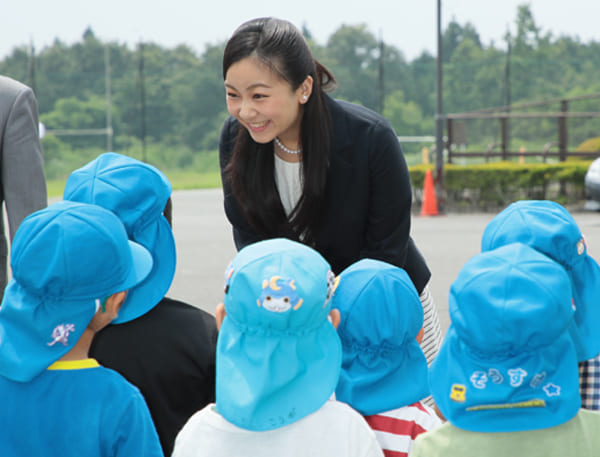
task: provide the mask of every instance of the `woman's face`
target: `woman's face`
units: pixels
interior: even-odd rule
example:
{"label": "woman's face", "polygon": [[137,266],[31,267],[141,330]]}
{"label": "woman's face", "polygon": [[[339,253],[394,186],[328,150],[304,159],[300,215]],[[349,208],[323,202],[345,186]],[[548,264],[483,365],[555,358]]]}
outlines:
{"label": "woman's face", "polygon": [[301,119],[303,111],[303,105],[309,99],[312,86],[312,80],[310,76],[294,91],[288,82],[280,77],[268,67],[253,57],[247,57],[231,65],[227,71],[225,80],[226,96],[228,111],[233,116],[246,128],[253,139],[259,143],[267,143],[271,141],[277,136],[284,143],[293,148],[298,146]]}

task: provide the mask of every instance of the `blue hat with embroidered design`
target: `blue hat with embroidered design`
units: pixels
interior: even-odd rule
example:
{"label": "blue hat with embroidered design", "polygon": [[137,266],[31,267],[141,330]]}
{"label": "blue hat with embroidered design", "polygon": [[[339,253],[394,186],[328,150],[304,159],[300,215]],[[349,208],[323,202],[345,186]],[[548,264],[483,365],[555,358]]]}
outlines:
{"label": "blue hat with embroidered design", "polygon": [[405,270],[382,261],[370,259],[362,259],[345,269],[340,275],[340,281],[332,300],[332,307],[339,309],[342,318],[337,331],[342,343],[342,368],[336,391],[336,399],[346,403],[364,415],[371,415],[410,405],[428,396],[430,392],[427,385],[428,365],[424,354],[416,339],[423,325],[423,311],[418,293]]}
{"label": "blue hat with embroidered design", "polygon": [[600,305],[598,301],[600,288],[600,266],[587,252],[587,246],[576,222],[568,211],[557,202],[542,200],[540,201],[521,201],[513,203],[495,217],[487,226],[482,237],[482,251],[490,250],[508,243],[519,242],[526,244],[543,253],[562,265],[566,269],[571,281],[574,303],[576,311],[570,333],[576,347],[579,362],[590,359],[600,353]]}
{"label": "blue hat with embroidered design", "polygon": [[144,281],[129,291],[123,311],[113,323],[116,324],[130,321],[146,313],[161,301],[170,288],[176,270],[176,247],[171,227],[163,212],[172,191],[171,184],[165,175],[155,167],[124,155],[111,152],[105,153],[70,175],[65,185],[64,196],[65,200],[96,204],[112,211],[119,217],[124,225],[130,240],[137,242],[149,250],[153,257],[153,269]]}
{"label": "blue hat with embroidered design", "polygon": [[331,307],[330,299],[335,286],[335,277],[328,263],[319,253],[305,245],[286,239],[271,239],[249,245],[239,251],[226,271],[226,291],[224,299],[226,314],[218,334],[216,377],[216,409],[223,417],[235,425],[248,430],[261,431],[276,429],[295,422],[319,409],[332,395],[338,380],[341,363],[341,346],[338,335],[328,317]]}
{"label": "blue hat with embroidered design", "polygon": [[548,257],[522,243],[514,243],[476,255],[466,263],[451,286],[449,298],[450,325],[439,352],[430,368],[430,387],[435,402],[448,421],[462,429],[478,432],[510,432],[549,428],[566,422],[575,416],[580,408],[578,363],[574,346],[568,332],[573,316],[569,278],[563,267]]}
{"label": "blue hat with embroidered design", "polygon": [[23,220],[14,237],[11,253],[12,278],[5,291],[0,311],[0,375],[16,381],[28,382],[73,348],[105,299],[115,293],[127,290],[142,281],[152,268],[152,258],[148,251],[139,244],[129,241],[123,225],[113,213],[96,205],[62,201],[34,213]]}

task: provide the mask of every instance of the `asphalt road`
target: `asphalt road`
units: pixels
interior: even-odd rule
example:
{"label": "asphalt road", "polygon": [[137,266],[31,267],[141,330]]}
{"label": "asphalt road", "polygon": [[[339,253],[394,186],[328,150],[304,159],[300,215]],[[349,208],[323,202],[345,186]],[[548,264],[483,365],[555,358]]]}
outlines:
{"label": "asphalt road", "polygon": [[[168,295],[182,300],[211,312],[223,297],[224,271],[236,252],[232,239],[231,228],[224,215],[221,189],[179,191],[173,192],[173,220],[178,256],[177,269],[173,283]],[[488,213],[450,214],[438,216],[414,216],[412,224],[412,235],[427,260],[432,272],[430,288],[438,309],[443,330],[449,325],[448,308],[448,292],[451,284],[466,261],[479,252],[481,236],[485,227],[496,214]],[[600,259],[600,212],[575,212],[573,215],[587,241],[589,253],[596,259]]]}

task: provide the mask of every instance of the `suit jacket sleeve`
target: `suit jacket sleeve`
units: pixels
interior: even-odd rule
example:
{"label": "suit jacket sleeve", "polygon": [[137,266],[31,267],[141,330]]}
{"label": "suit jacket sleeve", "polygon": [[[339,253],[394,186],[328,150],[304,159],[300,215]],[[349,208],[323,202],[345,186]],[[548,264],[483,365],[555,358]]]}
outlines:
{"label": "suit jacket sleeve", "polygon": [[393,129],[385,122],[386,127],[373,138],[376,145],[371,151],[369,159],[369,206],[365,243],[360,253],[361,258],[375,258],[404,268],[411,278],[418,292],[421,293],[430,278],[430,272],[425,260],[410,235],[411,223],[412,189],[409,172],[401,146]]}
{"label": "suit jacket sleeve", "polygon": [[412,193],[409,171],[396,134],[388,121],[372,111],[357,105],[327,98],[334,129],[330,174],[330,208],[317,246],[337,274],[360,258],[371,258],[384,261],[405,269],[420,293],[429,279],[430,273],[426,263],[410,236]]}
{"label": "suit jacket sleeve", "polygon": [[43,159],[38,130],[39,129],[37,103],[32,90],[25,85],[15,86],[18,90],[13,101],[8,107],[4,132],[1,148],[1,168],[2,190],[6,208],[11,241],[22,220],[31,213],[47,206],[47,196],[43,165]]}
{"label": "suit jacket sleeve", "polygon": [[370,137],[374,143],[374,147],[370,149],[368,160],[369,174],[369,197],[365,241],[360,254],[361,258],[369,257],[379,259],[400,266],[405,266],[406,261],[410,229],[412,192],[408,170],[401,148],[393,129],[387,126],[376,126],[377,133]]}
{"label": "suit jacket sleeve", "polygon": [[224,198],[224,207],[226,215],[232,227],[234,242],[238,250],[261,239],[252,227],[248,223],[242,209],[235,198],[232,191],[231,185],[224,172],[225,169],[231,159],[239,123],[233,117],[229,117],[224,124],[221,133],[219,144],[219,155],[221,175]]}

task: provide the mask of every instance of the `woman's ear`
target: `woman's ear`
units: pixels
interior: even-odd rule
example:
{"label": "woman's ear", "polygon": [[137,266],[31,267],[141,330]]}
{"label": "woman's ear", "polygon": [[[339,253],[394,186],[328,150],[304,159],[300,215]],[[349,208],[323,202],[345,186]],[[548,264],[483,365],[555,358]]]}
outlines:
{"label": "woman's ear", "polygon": [[217,305],[215,314],[216,320],[217,330],[220,330],[221,325],[226,315],[225,304],[222,302]]}
{"label": "woman's ear", "polygon": [[339,310],[337,309],[331,309],[330,313],[329,314],[329,319],[335,329],[337,330],[338,324],[339,326],[341,320],[341,316]]}
{"label": "woman's ear", "polygon": [[297,90],[297,95],[298,93],[300,103],[305,104],[309,99],[312,93],[313,85],[313,80],[312,76],[308,75],[304,81],[301,84]]}

